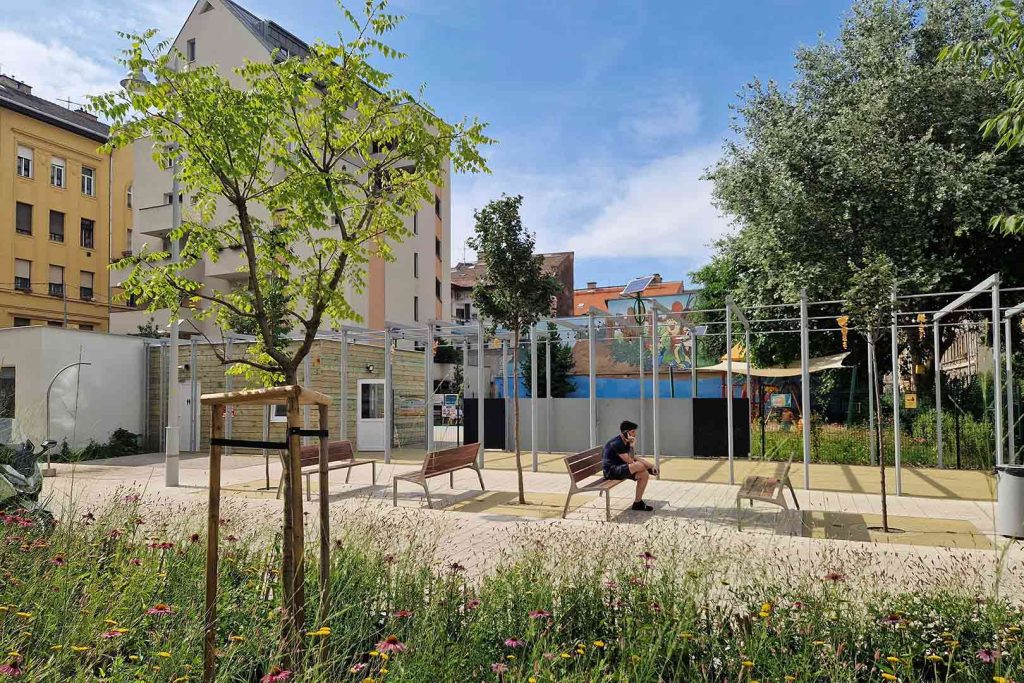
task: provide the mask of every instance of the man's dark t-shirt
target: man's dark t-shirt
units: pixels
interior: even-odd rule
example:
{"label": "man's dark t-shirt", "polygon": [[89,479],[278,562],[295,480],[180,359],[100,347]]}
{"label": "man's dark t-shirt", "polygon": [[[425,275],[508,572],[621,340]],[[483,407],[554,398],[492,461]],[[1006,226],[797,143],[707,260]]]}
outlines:
{"label": "man's dark t-shirt", "polygon": [[[619,455],[630,452],[630,448],[625,442],[620,434],[607,442],[604,447],[602,462],[603,471],[606,478],[613,478],[611,475],[620,475],[624,469],[628,474],[628,466]],[[625,478],[620,476],[616,476],[614,478]]]}

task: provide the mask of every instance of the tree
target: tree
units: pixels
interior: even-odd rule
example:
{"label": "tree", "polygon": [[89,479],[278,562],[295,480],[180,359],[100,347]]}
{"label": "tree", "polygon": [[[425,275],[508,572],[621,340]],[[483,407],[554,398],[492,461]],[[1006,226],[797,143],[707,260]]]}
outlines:
{"label": "tree", "polygon": [[886,474],[880,393],[880,373],[878,368],[876,348],[884,330],[891,324],[894,309],[892,296],[896,286],[895,272],[892,261],[886,255],[874,255],[859,267],[855,266],[849,287],[844,294],[845,308],[848,315],[850,328],[860,332],[867,342],[873,398],[876,417],[872,438],[877,444],[881,480],[882,520],[883,532],[891,531],[888,524]]}
{"label": "tree", "polygon": [[[1015,149],[1024,141],[1024,25],[1016,3],[1011,0],[1002,0],[996,3],[986,23],[987,35],[979,39],[961,41],[943,49],[939,58],[970,63],[980,66],[982,78],[1001,85],[1006,98],[1003,108],[982,123],[981,132],[984,138],[998,137],[994,150],[1005,153]],[[1012,233],[1024,233],[1024,216],[1020,205],[1015,203],[991,218],[990,225],[992,229]]]}
{"label": "tree", "polygon": [[[878,253],[888,256],[908,289],[964,290],[998,270],[1007,275],[1018,268],[1024,242],[1021,238],[993,233],[986,227],[991,216],[1024,201],[1024,157],[1018,148],[996,156],[976,133],[988,113],[1003,108],[1008,99],[998,83],[979,79],[980,69],[970,64],[936,60],[944,45],[984,36],[985,3],[978,0],[856,0],[836,39],[796,51],[796,78],[787,88],[754,80],[736,105],[733,139],[725,144],[721,159],[710,171],[716,205],[734,220],[736,230],[717,245],[715,260],[692,275],[696,282],[711,286],[703,304],[722,309],[725,292],[732,292],[739,305],[792,303],[805,286],[812,301],[839,299],[858,264]],[[754,336],[757,363],[789,362],[798,354],[798,334]],[[813,335],[814,353],[838,351],[839,336]]]}
{"label": "tree", "polygon": [[[547,356],[549,348],[551,353],[551,368],[552,374],[551,397],[558,398],[565,397],[576,388],[569,378],[572,374],[574,368],[573,347],[562,344],[557,335],[557,325],[549,322],[547,327],[550,343],[538,343],[538,364],[537,373],[538,383],[537,396],[547,396]],[[521,370],[523,377],[531,377],[531,355],[525,355],[522,361]]]}
{"label": "tree", "polygon": [[[473,303],[480,309],[480,317],[487,321],[492,335],[499,326],[513,333],[513,368],[519,368],[519,347],[522,336],[544,315],[550,313],[552,297],[561,289],[556,279],[543,272],[543,257],[534,253],[535,237],[524,228],[520,214],[523,196],[503,196],[474,212],[475,234],[466,242],[485,267],[485,275],[477,283],[472,292]],[[513,404],[515,457],[517,470],[519,503],[526,504],[519,434],[520,418],[519,392],[515,392]]]}
{"label": "tree", "polygon": [[[345,284],[359,290],[364,286],[365,266],[372,256],[393,259],[392,246],[410,235],[402,220],[423,203],[433,203],[433,187],[448,183],[447,164],[457,173],[487,170],[479,149],[490,141],[477,120],[447,123],[417,97],[392,85],[390,74],[374,66],[376,61],[405,57],[381,41],[401,20],[386,11],[386,0],[366,2],[362,18],[342,8],[349,25],[334,44],[316,42],[304,56],[276,53],[266,62],[249,62],[231,75],[241,88],[214,67],[190,65],[167,41],[156,42],[155,31],[121,35],[129,42],[121,60],[137,85],[91,98],[91,108],[112,123],[106,152],[146,139],[152,142],[154,160],[166,169],[176,161],[181,182],[193,205],[170,238],[183,242],[179,261],[171,263],[166,252],[145,250],[118,263],[133,269],[123,283],[124,297],[135,296],[153,311],[166,308],[176,315],[184,299],[196,319],[213,319],[220,327],[249,330],[256,338],[243,357],[229,359],[214,345],[222,363],[261,384],[296,383],[298,371],[322,325],[360,319],[345,297]],[[295,458],[286,461],[282,574],[284,607],[282,617],[287,665],[296,665],[303,632],[303,518]],[[226,249],[240,250],[246,276],[240,287],[220,291],[190,277],[191,268],[205,259],[217,261]],[[289,425],[301,425],[297,400],[288,402]]]}

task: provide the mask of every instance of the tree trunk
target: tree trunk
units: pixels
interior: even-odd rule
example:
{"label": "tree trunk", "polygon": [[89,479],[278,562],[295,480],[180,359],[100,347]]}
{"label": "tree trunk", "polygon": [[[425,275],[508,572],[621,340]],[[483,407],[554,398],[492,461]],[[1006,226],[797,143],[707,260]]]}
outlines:
{"label": "tree trunk", "polygon": [[884,533],[889,533],[887,502],[887,495],[885,459],[882,434],[882,419],[880,396],[880,382],[876,354],[876,342],[871,338],[868,345],[869,361],[872,372],[872,389],[874,397],[876,419],[874,428],[874,432],[871,436],[876,442],[880,472],[882,513],[882,525]]}
{"label": "tree trunk", "polygon": [[[300,660],[304,627],[304,536],[301,485],[298,463],[299,459],[300,436],[286,436],[289,447],[283,460],[284,504],[282,560],[282,608],[281,617],[283,653],[283,668],[294,671]],[[302,427],[298,401],[292,397],[287,403],[287,425],[289,429]],[[295,372],[286,372],[286,383],[292,385],[296,383]]]}
{"label": "tree trunk", "polygon": [[513,367],[514,389],[513,411],[514,415],[514,433],[513,433],[518,486],[519,504],[526,505],[523,471],[520,446],[520,429],[519,374],[519,356],[520,330],[516,328],[514,332],[513,349]]}

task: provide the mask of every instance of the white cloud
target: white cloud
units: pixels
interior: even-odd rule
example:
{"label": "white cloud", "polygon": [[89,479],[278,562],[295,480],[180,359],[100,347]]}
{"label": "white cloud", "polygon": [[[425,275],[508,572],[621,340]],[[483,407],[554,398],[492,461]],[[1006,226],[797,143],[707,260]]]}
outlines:
{"label": "white cloud", "polygon": [[638,114],[623,120],[623,130],[644,142],[654,142],[672,139],[694,134],[698,130],[700,122],[700,110],[699,101],[687,95],[670,95],[634,103]]}
{"label": "white cloud", "polygon": [[97,94],[117,86],[119,75],[112,67],[103,65],[79,54],[57,41],[43,42],[7,29],[0,29],[0,62],[5,73],[25,82],[34,88],[32,93],[54,102],[58,98],[68,98],[83,103],[85,94]]}

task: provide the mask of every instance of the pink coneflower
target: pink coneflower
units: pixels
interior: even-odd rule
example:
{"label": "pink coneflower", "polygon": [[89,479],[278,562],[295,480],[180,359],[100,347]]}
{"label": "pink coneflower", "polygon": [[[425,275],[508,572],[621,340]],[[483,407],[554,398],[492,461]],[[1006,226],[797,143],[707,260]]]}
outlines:
{"label": "pink coneflower", "polygon": [[125,634],[123,633],[125,632],[115,629],[106,631],[100,634],[100,637],[104,639],[112,639],[120,637]]}
{"label": "pink coneflower", "polygon": [[151,549],[168,550],[174,547],[174,542],[162,542],[156,541],[148,545]]}
{"label": "pink coneflower", "polygon": [[[220,518],[219,521],[219,525],[222,526],[229,524],[232,520],[229,518]],[[290,671],[289,674],[290,676]]]}
{"label": "pink coneflower", "polygon": [[141,497],[138,493],[135,493],[124,496],[124,501],[130,503],[135,503],[141,501]]}
{"label": "pink coneflower", "polygon": [[138,558],[133,558],[129,560],[129,564],[133,566],[140,566],[142,561]]}
{"label": "pink coneflower", "polygon": [[393,564],[397,561],[395,555],[391,554],[387,554],[383,556],[382,561],[386,564]]}
{"label": "pink coneflower", "polygon": [[89,512],[86,513],[82,515],[82,519],[86,521],[86,522],[90,522],[95,521],[95,517],[93,513]]}
{"label": "pink coneflower", "polygon": [[645,568],[649,569],[653,568],[656,557],[648,551],[646,551],[638,556],[643,562]]}
{"label": "pink coneflower", "polygon": [[657,602],[652,602],[649,607],[652,612],[656,614],[661,614],[663,607]]}
{"label": "pink coneflower", "polygon": [[631,586],[639,586],[643,585],[643,578],[636,576],[630,576],[629,582]]}
{"label": "pink coneflower", "polygon": [[545,610],[538,609],[533,611],[529,612],[529,617],[532,619],[539,619],[551,617],[551,613]]}
{"label": "pink coneflower", "polygon": [[403,610],[397,610],[392,613],[392,617],[399,618],[407,618],[412,616],[413,612],[409,610],[401,609]]}
{"label": "pink coneflower", "polygon": [[275,665],[269,671],[269,672],[260,679],[260,683],[282,683],[289,680],[293,674],[290,670],[282,669]]}
{"label": "pink coneflower", "polygon": [[991,649],[985,648],[977,651],[976,655],[979,660],[986,663],[992,663],[1000,657],[1000,653]]}
{"label": "pink coneflower", "polygon": [[349,672],[354,674],[358,673],[367,667],[367,664],[363,663],[358,663],[349,668]]}
{"label": "pink coneflower", "polygon": [[836,571],[831,571],[822,578],[833,583],[843,582],[846,580],[846,576]]}
{"label": "pink coneflower", "polygon": [[517,638],[509,638],[504,641],[505,646],[513,649],[524,648],[526,645],[525,641],[521,640]]}
{"label": "pink coneflower", "polygon": [[231,534],[226,537],[227,542],[232,543],[237,542],[238,538],[232,534]]}
{"label": "pink coneflower", "polygon": [[189,540],[192,544],[197,543],[200,541],[200,534],[196,533],[194,533],[190,535]]}
{"label": "pink coneflower", "polygon": [[56,554],[50,561],[50,564],[60,567],[66,565],[66,560],[64,556],[60,554]]}
{"label": "pink coneflower", "polygon": [[503,663],[492,663],[491,668],[492,672],[501,674],[507,671],[508,669],[507,665]]}
{"label": "pink coneflower", "polygon": [[398,653],[406,651],[407,646],[399,640],[397,636],[392,634],[376,644],[376,649],[381,652],[390,653]]}
{"label": "pink coneflower", "polygon": [[108,534],[108,538],[116,540],[122,536],[122,531],[116,528],[111,530]]}
{"label": "pink coneflower", "polygon": [[163,616],[172,614],[173,612],[172,608],[168,604],[162,603],[157,603],[152,607],[147,610],[147,615],[154,615]]}
{"label": "pink coneflower", "polygon": [[615,580],[608,579],[603,582],[604,587],[609,590],[615,590],[618,588],[618,584]]}
{"label": "pink coneflower", "polygon": [[140,526],[144,524],[144,520],[140,517],[136,517],[133,522],[136,526]]}
{"label": "pink coneflower", "polygon": [[21,658],[20,656],[12,657],[10,662],[0,666],[0,675],[1,675],[11,678],[17,678],[21,676],[23,672],[19,665]]}
{"label": "pink coneflower", "polygon": [[476,609],[480,607],[482,603],[480,599],[472,599],[466,602],[466,609],[471,611]]}
{"label": "pink coneflower", "polygon": [[453,561],[449,566],[450,571],[457,573],[466,571],[466,567],[457,562]]}

